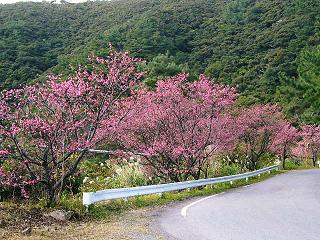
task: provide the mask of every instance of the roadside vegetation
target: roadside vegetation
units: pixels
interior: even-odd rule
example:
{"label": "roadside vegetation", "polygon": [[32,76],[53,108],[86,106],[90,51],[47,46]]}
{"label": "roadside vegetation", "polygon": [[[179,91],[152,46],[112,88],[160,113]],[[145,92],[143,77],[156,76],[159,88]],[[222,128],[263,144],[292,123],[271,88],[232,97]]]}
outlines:
{"label": "roadside vegetation", "polygon": [[[107,219],[129,209],[167,203],[176,200],[182,200],[189,197],[215,193],[245,184],[242,180],[232,185],[220,184],[199,189],[133,198],[129,200],[117,200],[92,206],[86,211],[81,202],[82,191],[88,191],[174,182],[236,174],[257,169],[277,163],[294,168],[310,161],[313,167],[317,165],[320,145],[320,127],[316,125],[306,125],[295,126],[286,118],[277,105],[269,104],[256,104],[249,107],[242,107],[237,104],[239,95],[236,88],[216,83],[201,74],[197,80],[191,80],[186,72],[158,81],[152,89],[144,84],[144,73],[138,69],[143,60],[131,56],[126,52],[116,52],[110,44],[109,54],[106,58],[90,57],[92,64],[88,67],[81,66],[65,79],[60,75],[49,75],[46,82],[26,86],[22,88],[2,91],[0,97],[0,193],[3,210],[17,209],[28,213],[21,215],[31,219],[26,221],[32,226],[32,218],[35,222],[52,221],[50,214],[53,208],[72,211],[73,218],[82,221],[93,219]],[[100,148],[110,150],[113,154],[102,156],[94,155],[88,150]]]}
{"label": "roadside vegetation", "polygon": [[[109,201],[91,206],[87,210],[82,204],[82,192],[176,182],[244,173],[276,164],[281,164],[282,171],[319,167],[320,141],[319,109],[320,27],[318,13],[320,9],[318,1],[311,0],[305,1],[230,1],[184,0],[170,1],[120,0],[122,1],[90,2],[81,4],[25,3],[1,6],[0,15],[0,85],[0,215],[0,228],[17,230],[31,225],[36,226],[63,223],[48,215],[54,210],[72,211],[71,221],[82,222],[111,219],[128,210],[151,206],[156,206],[192,197],[216,193],[268,178],[267,174],[250,179],[248,183],[243,180],[195,189]],[[106,149],[110,154],[93,154],[90,149]]]}
{"label": "roadside vegetation", "polygon": [[[170,192],[159,194],[154,194],[136,197],[126,199],[112,200],[92,205],[87,209],[80,204],[76,204],[82,201],[82,194],[70,195],[65,195],[58,204],[58,206],[64,209],[75,211],[79,214],[94,219],[107,219],[116,216],[125,211],[143,207],[150,207],[159,206],[173,202],[180,201],[193,197],[205,196],[219,193],[230,189],[255,183],[265,180],[271,177],[288,171],[289,170],[295,170],[313,168],[312,164],[309,162],[296,162],[293,160],[288,160],[288,170],[271,171],[271,173],[265,173],[260,176],[251,177],[247,182],[244,180],[237,180],[230,184],[229,182],[210,185],[203,187],[179,191]],[[240,170],[238,166],[232,165],[226,165],[224,166],[217,166],[212,172],[209,177],[214,177],[232,175],[245,172],[244,170]],[[99,183],[99,179],[91,177],[91,183],[87,182],[83,184],[85,191],[92,191],[106,189],[105,182]],[[146,184],[141,184],[141,178],[136,182],[132,182],[128,184],[127,180],[124,181],[122,186],[140,186]],[[132,179],[136,177],[136,173],[122,172],[124,179]],[[146,183],[149,180],[145,179]]]}
{"label": "roadside vegetation", "polygon": [[[58,237],[64,239],[63,232],[68,231],[68,238],[77,239],[78,234],[86,234],[87,239],[102,239],[106,237],[117,236],[123,239],[132,239],[133,232],[148,232],[148,224],[151,220],[149,214],[166,205],[172,203],[190,198],[210,195],[266,180],[275,175],[287,172],[287,170],[282,170],[278,171],[272,171],[271,174],[265,173],[260,176],[249,178],[249,181],[241,180],[234,181],[232,185],[230,183],[226,183],[211,185],[201,188],[165,193],[161,195],[155,194],[131,198],[108,201],[90,206],[88,212],[82,204],[82,194],[66,192],[62,194],[57,203],[55,209],[61,209],[73,212],[73,216],[68,222],[55,220],[44,215],[53,210],[46,208],[44,202],[35,203],[31,201],[7,201],[0,203],[0,211],[3,225],[0,228],[0,237],[3,233],[4,239],[30,239],[21,237],[21,230],[31,226],[33,230],[31,237],[35,239],[50,239],[53,237]],[[101,189],[105,188],[105,183],[99,184],[99,180],[93,180],[95,175],[90,175],[91,183],[88,182],[84,184],[86,190]],[[299,169],[312,168],[311,162],[296,162],[289,159],[288,164],[289,169]],[[228,175],[237,173],[237,167],[224,167],[220,171],[221,175]],[[125,172],[121,178],[124,179],[134,178],[136,175],[129,177],[133,173]],[[131,186],[137,186],[141,184],[140,179],[137,183],[131,182]],[[100,168],[102,159],[99,165],[96,161],[96,166],[92,168],[96,170]],[[129,186],[127,180],[121,186]],[[136,223],[127,225],[129,220]],[[123,222],[123,218],[128,219]],[[125,238],[126,235],[131,237]],[[119,224],[123,227],[118,226]]]}

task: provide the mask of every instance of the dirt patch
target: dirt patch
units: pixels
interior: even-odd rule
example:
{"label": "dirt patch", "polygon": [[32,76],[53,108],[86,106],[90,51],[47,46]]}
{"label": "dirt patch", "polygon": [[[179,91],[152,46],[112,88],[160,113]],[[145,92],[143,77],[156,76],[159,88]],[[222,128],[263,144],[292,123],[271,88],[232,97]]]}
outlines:
{"label": "dirt patch", "polygon": [[15,232],[15,231],[19,231],[31,225],[35,227],[44,226],[58,225],[62,225],[66,223],[57,221],[50,217],[45,217],[43,212],[37,209],[28,209],[20,207],[9,207],[0,205],[0,220],[2,224],[1,223],[0,229]]}
{"label": "dirt patch", "polygon": [[[153,210],[149,208],[134,210],[108,220],[100,221],[90,221],[87,219],[77,219],[75,218],[67,222],[59,222],[49,217],[45,217],[43,213],[38,210],[31,210],[12,208],[5,208],[0,206],[0,219],[4,225],[0,226],[0,239],[11,240],[45,240],[49,239],[64,240],[74,240],[78,239],[89,240],[98,240],[102,239],[115,240],[165,240],[157,233],[150,231],[150,225],[152,218]],[[20,232],[31,224],[32,232],[30,236],[25,236]]]}

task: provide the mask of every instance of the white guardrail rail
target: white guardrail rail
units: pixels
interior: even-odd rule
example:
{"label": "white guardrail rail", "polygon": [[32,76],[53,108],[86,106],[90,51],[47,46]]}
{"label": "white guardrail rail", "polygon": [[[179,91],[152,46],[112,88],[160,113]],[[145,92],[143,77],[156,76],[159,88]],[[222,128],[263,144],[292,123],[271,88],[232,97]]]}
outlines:
{"label": "white guardrail rail", "polygon": [[137,187],[126,188],[110,189],[93,192],[83,192],[83,205],[88,206],[95,203],[108,200],[124,198],[143,195],[160,193],[193,188],[208,185],[219,183],[228,182],[233,183],[231,182],[235,180],[246,179],[248,182],[248,178],[259,175],[266,172],[270,173],[270,171],[279,169],[279,165],[275,165],[268,167],[254,171],[235,175],[204,179],[189,181],[170,183],[166,184],[152,185]]}

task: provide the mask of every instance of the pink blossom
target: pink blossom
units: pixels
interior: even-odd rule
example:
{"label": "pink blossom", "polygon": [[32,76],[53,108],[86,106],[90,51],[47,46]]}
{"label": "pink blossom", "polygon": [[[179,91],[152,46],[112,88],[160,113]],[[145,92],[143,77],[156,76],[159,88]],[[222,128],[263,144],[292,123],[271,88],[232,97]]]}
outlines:
{"label": "pink blossom", "polygon": [[302,127],[301,136],[302,138],[298,145],[294,150],[297,156],[311,158],[314,166],[315,166],[318,160],[320,152],[320,126],[318,125],[306,125]]}
{"label": "pink blossom", "polygon": [[5,157],[5,156],[10,154],[11,153],[7,150],[5,149],[1,149],[3,150],[0,150],[0,157]]}
{"label": "pink blossom", "polygon": [[247,155],[249,159],[249,163],[248,167],[253,170],[257,168],[257,164],[262,156],[266,153],[271,150],[272,144],[278,135],[277,141],[281,141],[279,136],[284,136],[280,133],[283,126],[283,121],[284,117],[281,112],[278,106],[269,104],[264,105],[258,104],[260,105],[255,105],[247,109],[242,109],[239,114],[237,121],[237,131],[241,132],[244,147]]}
{"label": "pink blossom", "polygon": [[234,88],[220,85],[215,83],[201,75],[198,80],[190,84],[187,74],[181,74],[158,82],[155,91],[140,91],[126,101],[123,107],[122,111],[127,112],[126,118],[120,124],[118,128],[114,131],[115,139],[123,150],[143,154],[146,160],[145,164],[153,170],[155,175],[159,176],[175,181],[184,180],[190,177],[199,178],[199,174],[204,170],[205,163],[216,154],[220,152],[231,150],[235,143],[238,136],[235,131],[235,121],[228,112],[229,107],[233,105],[235,99],[238,95]]}
{"label": "pink blossom", "polygon": [[0,185],[5,186],[21,186],[23,196],[28,196],[25,186],[43,182],[47,192],[53,194],[65,184],[67,178],[76,173],[77,169],[87,150],[108,139],[110,129],[114,129],[123,116],[119,110],[124,95],[129,96],[132,91],[132,86],[142,79],[143,74],[136,71],[136,67],[142,60],[131,57],[126,52],[116,52],[111,48],[111,54],[105,58],[96,58],[93,64],[94,71],[89,71],[84,67],[80,66],[74,74],[65,80],[60,75],[50,75],[46,83],[27,86],[22,89],[2,92],[0,96],[0,137],[1,141],[0,146],[10,150],[10,153],[2,149],[0,153],[0,170],[3,159],[12,159],[12,169],[8,172],[1,171],[2,178]]}

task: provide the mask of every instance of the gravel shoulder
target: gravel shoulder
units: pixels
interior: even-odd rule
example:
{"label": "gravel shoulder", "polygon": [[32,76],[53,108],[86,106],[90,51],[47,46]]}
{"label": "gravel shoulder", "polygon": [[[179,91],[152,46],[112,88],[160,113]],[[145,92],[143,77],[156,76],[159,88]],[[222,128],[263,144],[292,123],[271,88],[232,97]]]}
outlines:
{"label": "gravel shoulder", "polygon": [[[18,219],[10,223],[9,222],[11,217],[17,217],[17,214],[11,214],[0,207],[0,220],[11,226],[0,226],[0,239],[7,240],[48,240],[46,239],[73,240],[79,239],[88,240],[107,240],[163,240],[168,238],[163,238],[160,234],[155,231],[151,230],[150,225],[158,211],[150,208],[139,209],[127,212],[107,221],[93,221],[83,222],[75,221],[61,222],[49,220],[45,220],[41,217],[34,214],[35,218],[32,222],[32,234],[29,236],[23,235],[21,232],[24,228],[30,226],[26,220]],[[11,224],[15,222],[15,226]]]}

